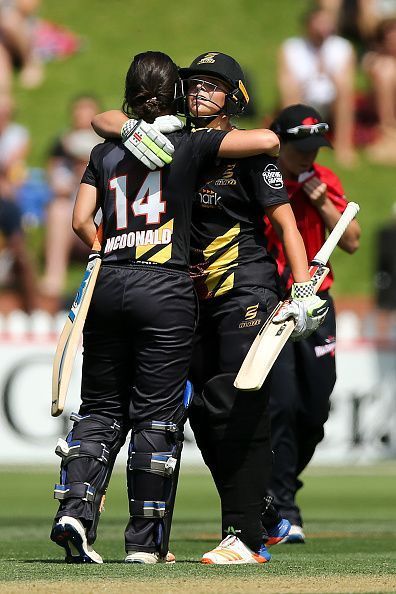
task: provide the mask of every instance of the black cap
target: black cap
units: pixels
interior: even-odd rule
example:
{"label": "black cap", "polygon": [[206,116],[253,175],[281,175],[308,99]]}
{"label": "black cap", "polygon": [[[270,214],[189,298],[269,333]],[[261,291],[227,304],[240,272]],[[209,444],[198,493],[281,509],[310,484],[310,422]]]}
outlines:
{"label": "black cap", "polygon": [[208,52],[197,57],[191,64],[189,68],[182,68],[179,70],[181,79],[188,78],[195,75],[204,74],[217,77],[222,79],[233,86],[238,87],[240,80],[244,86],[245,84],[245,79],[244,74],[238,62],[231,57],[223,53],[217,52]]}
{"label": "black cap", "polygon": [[319,148],[325,146],[332,148],[331,144],[325,136],[329,129],[328,123],[324,122],[320,114],[311,106],[300,104],[296,104],[283,109],[275,119],[271,125],[271,129],[282,138],[290,142],[299,150],[308,152]]}

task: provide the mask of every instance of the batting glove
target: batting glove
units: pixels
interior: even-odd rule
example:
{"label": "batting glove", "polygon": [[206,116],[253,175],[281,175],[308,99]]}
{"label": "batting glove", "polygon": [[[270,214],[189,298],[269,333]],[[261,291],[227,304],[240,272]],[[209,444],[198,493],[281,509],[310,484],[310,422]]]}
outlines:
{"label": "batting glove", "polygon": [[293,283],[291,293],[291,299],[286,301],[272,321],[276,323],[280,323],[288,319],[294,319],[296,323],[295,327],[291,335],[291,340],[300,340],[306,338],[316,330],[323,322],[328,311],[328,306],[327,301],[320,299],[314,292],[314,286],[312,281],[301,283]]}
{"label": "batting glove", "polygon": [[158,130],[164,134],[174,132],[183,128],[184,125],[182,121],[175,116],[171,115],[163,115],[165,116],[160,116],[156,118],[153,124]]}
{"label": "batting glove", "polygon": [[182,122],[174,116],[160,116],[152,125],[142,120],[137,121],[133,119],[127,120],[121,130],[121,137],[124,145],[134,156],[151,170],[162,167],[167,164],[171,163],[174,150],[173,144],[162,134],[161,129],[166,132],[170,132],[179,129],[183,126]]}

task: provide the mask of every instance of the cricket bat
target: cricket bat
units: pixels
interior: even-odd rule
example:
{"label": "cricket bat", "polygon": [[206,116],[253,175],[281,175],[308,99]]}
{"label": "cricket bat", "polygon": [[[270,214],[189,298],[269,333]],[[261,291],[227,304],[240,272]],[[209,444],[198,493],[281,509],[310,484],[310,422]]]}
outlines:
{"label": "cricket bat", "polygon": [[78,290],[59,339],[53,363],[52,386],[52,394],[51,413],[54,417],[59,416],[63,412],[74,361],[78,347],[94,289],[101,264],[101,247],[99,237],[99,229],[88,262],[81,284]]}
{"label": "cricket bat", "polygon": [[[287,320],[281,323],[274,323],[273,319],[284,304],[282,300],[274,310],[260,330],[250,348],[234,381],[234,386],[238,389],[248,391],[255,391],[260,389],[279,354],[289,338],[295,326],[295,320]],[[359,205],[354,202],[350,202],[322,247],[311,262],[309,271],[316,293],[330,270],[326,264],[344,232],[359,210]]]}

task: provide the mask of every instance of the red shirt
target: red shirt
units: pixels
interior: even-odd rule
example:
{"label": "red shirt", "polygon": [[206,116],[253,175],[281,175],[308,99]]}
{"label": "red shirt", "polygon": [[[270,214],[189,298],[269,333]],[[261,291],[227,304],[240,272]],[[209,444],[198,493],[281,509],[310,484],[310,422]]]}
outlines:
{"label": "red shirt", "polygon": [[[342,185],[338,177],[329,169],[314,162],[311,174],[303,174],[303,181],[285,180],[285,184],[300,234],[304,242],[309,263],[322,246],[326,238],[326,227],[318,211],[311,203],[303,188],[304,183],[315,176],[327,185],[327,195],[341,214],[345,210],[347,203]],[[293,281],[285,256],[282,244],[270,223],[267,217],[265,217],[265,232],[268,242],[268,249],[277,261],[278,269],[283,284],[289,289]],[[332,284],[334,277],[330,266],[330,272],[323,282],[320,290],[327,290]]]}

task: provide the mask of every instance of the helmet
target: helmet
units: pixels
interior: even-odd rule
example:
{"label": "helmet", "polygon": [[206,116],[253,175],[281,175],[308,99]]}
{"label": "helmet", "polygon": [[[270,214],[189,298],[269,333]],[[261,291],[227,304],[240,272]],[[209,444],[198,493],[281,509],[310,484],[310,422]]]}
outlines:
{"label": "helmet", "polygon": [[[212,76],[223,80],[230,88],[225,97],[225,103],[220,112],[230,116],[234,116],[242,113],[249,102],[249,97],[245,87],[245,78],[242,70],[239,64],[231,57],[225,54],[218,52],[208,52],[197,57],[192,63],[189,68],[180,68],[179,72],[183,87],[182,93],[185,99],[187,98],[184,82],[187,79],[195,76],[206,75]],[[185,114],[188,115],[188,108]]]}

